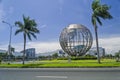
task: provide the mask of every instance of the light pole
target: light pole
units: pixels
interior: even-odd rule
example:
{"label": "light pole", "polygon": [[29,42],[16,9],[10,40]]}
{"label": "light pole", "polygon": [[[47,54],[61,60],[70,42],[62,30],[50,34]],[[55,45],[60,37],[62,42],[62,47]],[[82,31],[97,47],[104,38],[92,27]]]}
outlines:
{"label": "light pole", "polygon": [[[12,30],[12,25],[9,23],[5,21],[1,21],[4,23],[10,26],[10,36],[8,48],[8,56],[9,54],[8,59],[10,62],[11,54],[12,54],[11,51],[11,42]],[[8,64],[10,64],[9,62]]]}

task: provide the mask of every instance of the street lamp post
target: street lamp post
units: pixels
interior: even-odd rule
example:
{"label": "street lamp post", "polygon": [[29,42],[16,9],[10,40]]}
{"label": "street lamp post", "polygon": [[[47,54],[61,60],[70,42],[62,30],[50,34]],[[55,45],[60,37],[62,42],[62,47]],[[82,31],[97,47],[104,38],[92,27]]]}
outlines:
{"label": "street lamp post", "polygon": [[[11,51],[11,42],[12,30],[12,25],[9,23],[5,21],[1,21],[4,23],[10,26],[10,36],[8,48],[8,56],[9,54],[8,59],[10,62],[11,54],[12,54]],[[9,62],[8,64],[10,64]]]}

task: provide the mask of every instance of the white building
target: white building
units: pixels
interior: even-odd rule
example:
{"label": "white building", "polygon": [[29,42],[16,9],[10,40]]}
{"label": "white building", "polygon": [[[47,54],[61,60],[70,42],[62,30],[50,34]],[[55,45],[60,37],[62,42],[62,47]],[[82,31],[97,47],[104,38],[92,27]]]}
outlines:
{"label": "white building", "polygon": [[[87,54],[93,55],[97,57],[97,51],[96,47],[94,47],[90,49]],[[104,57],[105,55],[105,49],[101,47],[99,47],[99,55],[100,57]]]}
{"label": "white building", "polygon": [[7,53],[7,51],[5,50],[0,49],[0,53]]}

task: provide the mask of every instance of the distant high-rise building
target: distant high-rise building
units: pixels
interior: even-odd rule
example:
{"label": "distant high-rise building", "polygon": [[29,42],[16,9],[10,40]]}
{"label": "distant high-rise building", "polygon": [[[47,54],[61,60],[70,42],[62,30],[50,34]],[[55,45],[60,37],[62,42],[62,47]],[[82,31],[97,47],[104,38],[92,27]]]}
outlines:
{"label": "distant high-rise building", "polygon": [[[28,59],[34,59],[35,57],[35,48],[28,48],[30,49],[26,49],[25,52],[25,57]],[[24,52],[22,51],[21,51],[22,53]]]}

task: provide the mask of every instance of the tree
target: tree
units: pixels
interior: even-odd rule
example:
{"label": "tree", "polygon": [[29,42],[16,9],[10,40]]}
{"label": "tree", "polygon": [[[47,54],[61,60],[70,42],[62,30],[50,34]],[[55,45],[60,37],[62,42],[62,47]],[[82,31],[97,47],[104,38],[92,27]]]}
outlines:
{"label": "tree", "polygon": [[120,52],[116,52],[115,55],[115,57],[120,57]]}
{"label": "tree", "polygon": [[97,23],[101,24],[99,25],[102,26],[102,23],[100,19],[101,18],[105,20],[106,19],[112,19],[112,17],[108,10],[111,8],[107,5],[105,4],[101,5],[103,4],[100,4],[100,0],[94,0],[92,3],[92,11],[93,9],[92,18],[92,23],[94,27],[96,40],[97,53],[98,57],[98,63],[100,63],[99,49],[98,38],[98,34],[97,30],[98,28]]}
{"label": "tree", "polygon": [[9,56],[8,55],[7,53],[0,53],[0,57],[2,57],[4,59]]}
{"label": "tree", "polygon": [[105,57],[111,59],[114,57],[112,54],[106,54]]}
{"label": "tree", "polygon": [[25,56],[26,42],[26,38],[27,36],[29,40],[33,40],[31,38],[31,36],[35,38],[37,38],[35,34],[35,33],[39,33],[39,30],[37,28],[37,22],[36,24],[35,20],[29,18],[31,17],[25,17],[23,14],[23,22],[25,23],[19,22],[21,21],[16,21],[15,24],[18,28],[15,33],[16,36],[18,33],[23,33],[24,39],[24,44],[23,57],[23,65],[24,63]]}
{"label": "tree", "polygon": [[15,48],[11,47],[11,53],[14,53],[15,52]]}
{"label": "tree", "polygon": [[119,61],[120,55],[120,51],[115,53],[116,61],[117,63]]}
{"label": "tree", "polygon": [[53,58],[57,58],[58,57],[58,53],[54,53],[52,56]]}

